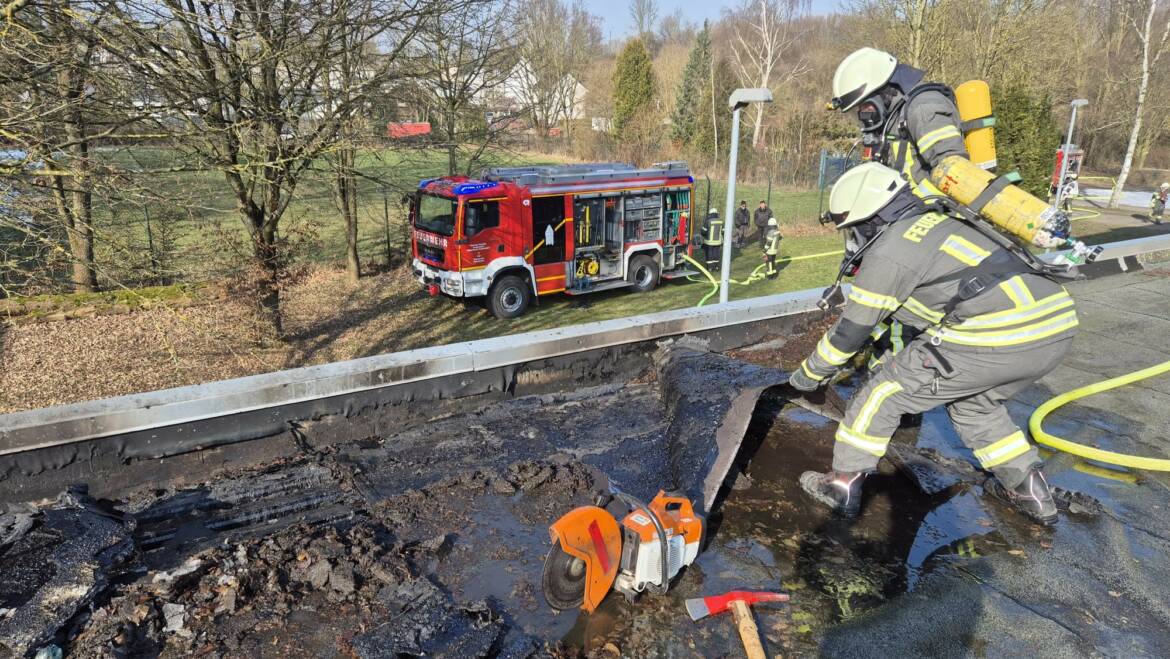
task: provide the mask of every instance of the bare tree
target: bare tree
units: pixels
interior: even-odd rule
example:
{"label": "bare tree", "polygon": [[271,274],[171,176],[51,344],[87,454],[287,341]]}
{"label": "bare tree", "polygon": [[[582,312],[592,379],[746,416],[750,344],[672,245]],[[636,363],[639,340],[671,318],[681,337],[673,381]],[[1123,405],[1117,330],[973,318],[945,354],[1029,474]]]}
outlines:
{"label": "bare tree", "polygon": [[518,36],[519,58],[515,73],[517,95],[531,114],[533,125],[542,141],[559,121],[573,119],[577,110],[580,82],[590,62],[599,51],[601,39],[599,19],[588,12],[581,0],[571,3],[560,0],[531,0],[524,5]]}
{"label": "bare tree", "polygon": [[[316,160],[334,148],[344,123],[352,117],[365,95],[386,81],[422,18],[434,9],[430,2],[379,2],[375,9],[380,27],[354,19],[355,0],[234,0],[212,3],[189,0],[122,0],[108,4],[117,19],[117,31],[106,45],[122,65],[152,91],[155,110],[150,117],[155,129],[175,142],[188,167],[219,171],[235,197],[236,207],[249,236],[252,266],[248,286],[257,303],[257,311],[273,335],[283,335],[280,288],[287,272],[291,242],[279,229],[302,178]],[[342,54],[375,45],[381,50],[376,69],[348,89],[347,96],[329,101],[323,97]]]}
{"label": "bare tree", "polygon": [[[90,152],[95,140],[110,133],[118,123],[109,123],[101,94],[108,92],[108,79],[98,62],[99,32],[106,15],[100,6],[91,3],[50,0],[29,7],[16,2],[5,8],[5,34],[0,39],[0,79],[6,90],[0,97],[0,138],[24,151],[25,159],[7,164],[4,172],[13,177],[36,172],[47,188],[55,221],[63,230],[71,259],[73,291],[94,292],[98,285],[94,246],[93,205],[95,174]],[[32,229],[30,224],[15,224],[12,229]],[[31,193],[27,184],[22,189]]]}
{"label": "bare tree", "polygon": [[488,0],[476,3],[473,12],[460,7],[449,7],[430,16],[424,21],[414,55],[419,100],[426,108],[448,160],[447,171],[453,175],[460,171],[459,148],[466,143],[475,144],[465,163],[468,172],[491,144],[497,143],[512,126],[520,110],[509,97],[506,85],[517,66],[516,27],[514,0]]}
{"label": "bare tree", "polygon": [[1160,32],[1160,37],[1155,31],[1155,18],[1158,12],[1159,0],[1150,0],[1144,20],[1140,25],[1135,17],[1131,17],[1132,26],[1141,45],[1141,56],[1138,64],[1140,68],[1137,98],[1133,117],[1133,121],[1121,168],[1111,195],[1109,204],[1112,209],[1118,207],[1129,175],[1141,131],[1151,72],[1157,65],[1165,51],[1170,33],[1170,12],[1166,13],[1164,26]]}
{"label": "bare tree", "polygon": [[[764,88],[772,88],[800,75],[807,70],[807,62],[800,56],[798,45],[803,33],[798,19],[808,11],[808,0],[745,0],[734,17],[733,61],[740,79],[746,85]],[[755,104],[752,116],[753,129],[752,146],[759,146],[763,124],[764,104]]]}
{"label": "bare tree", "polygon": [[658,17],[659,9],[657,0],[631,0],[629,7],[629,14],[635,31],[635,35],[649,43],[653,36]]}

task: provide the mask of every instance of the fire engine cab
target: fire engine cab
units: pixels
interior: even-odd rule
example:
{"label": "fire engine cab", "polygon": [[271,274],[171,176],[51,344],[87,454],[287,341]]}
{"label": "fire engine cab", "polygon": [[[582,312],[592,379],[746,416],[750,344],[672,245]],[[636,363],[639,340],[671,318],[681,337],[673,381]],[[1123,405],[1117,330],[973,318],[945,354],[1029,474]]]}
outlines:
{"label": "fire engine cab", "polygon": [[422,181],[413,199],[411,211],[414,275],[434,296],[440,293],[453,297],[486,297],[486,307],[499,318],[517,318],[540,296],[557,293],[577,295],[619,288],[647,291],[657,286],[659,279],[692,275],[682,256],[690,254],[695,229],[691,224],[693,179],[685,162],[667,162],[644,168],[615,163],[487,169],[477,181],[466,177],[447,177]]}

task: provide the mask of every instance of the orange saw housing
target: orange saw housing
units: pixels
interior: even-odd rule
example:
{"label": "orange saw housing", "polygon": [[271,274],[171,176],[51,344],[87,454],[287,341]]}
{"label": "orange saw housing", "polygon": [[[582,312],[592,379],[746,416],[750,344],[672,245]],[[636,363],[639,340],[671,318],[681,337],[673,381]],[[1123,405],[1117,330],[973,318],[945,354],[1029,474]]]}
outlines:
{"label": "orange saw housing", "polygon": [[[692,503],[684,497],[669,496],[662,490],[644,508],[636,507],[623,518],[620,525],[608,511],[598,506],[583,506],[567,513],[550,526],[550,539],[559,546],[560,551],[583,563],[583,592],[579,606],[590,613],[596,609],[611,589],[615,588],[631,599],[648,587],[665,590],[674,576],[697,557],[704,532],[704,519],[695,513]],[[581,565],[564,563],[563,558],[557,556],[558,547],[554,545],[548,561],[560,559],[567,569],[581,569]],[[546,578],[546,600],[557,609],[566,602],[563,598],[556,601],[548,596]],[[657,526],[647,513],[655,516],[665,532],[665,544],[659,535]],[[664,543],[666,555],[666,583],[663,583],[662,563]]]}

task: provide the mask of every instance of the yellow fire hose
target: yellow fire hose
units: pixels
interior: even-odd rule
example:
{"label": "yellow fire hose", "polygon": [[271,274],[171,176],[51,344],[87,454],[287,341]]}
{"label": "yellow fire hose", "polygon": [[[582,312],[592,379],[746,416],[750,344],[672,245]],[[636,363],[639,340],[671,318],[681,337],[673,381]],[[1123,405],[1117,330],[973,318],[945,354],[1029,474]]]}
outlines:
{"label": "yellow fire hose", "polygon": [[1042,425],[1044,420],[1051,412],[1072,401],[1170,372],[1170,360],[1138,371],[1078,388],[1055,397],[1038,407],[1029,419],[1029,429],[1033,437],[1039,444],[1084,458],[1104,463],[1137,469],[1157,471],[1170,471],[1170,459],[1163,459],[1144,457],[1109,451],[1069,441],[1044,431]]}
{"label": "yellow fire hose", "polygon": [[[681,254],[682,258],[695,267],[703,274],[712,285],[713,289],[703,297],[696,306],[701,308],[719,289],[719,280],[702,264],[686,254]],[[835,256],[843,254],[845,250],[827,252],[798,256],[777,258],[776,263],[797,261]],[[760,271],[767,266],[766,261],[755,268],[746,280],[740,281],[733,279],[729,279],[730,284],[747,285],[762,280],[766,275]],[[688,281],[702,281],[692,278],[687,276]]]}

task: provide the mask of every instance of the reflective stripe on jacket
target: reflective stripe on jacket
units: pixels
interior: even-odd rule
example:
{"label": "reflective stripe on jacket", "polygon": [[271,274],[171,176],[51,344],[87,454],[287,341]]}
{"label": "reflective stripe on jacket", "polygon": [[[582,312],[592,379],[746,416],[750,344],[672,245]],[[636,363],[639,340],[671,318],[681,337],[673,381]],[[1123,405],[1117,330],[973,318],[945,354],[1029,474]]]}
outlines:
{"label": "reflective stripe on jacket", "polygon": [[768,256],[774,256],[778,255],[779,245],[781,238],[780,232],[775,228],[770,228],[765,236],[765,244],[764,253]]}
{"label": "reflective stripe on jacket", "polygon": [[[802,368],[812,377],[822,379],[833,373],[867,342],[875,327],[889,318],[926,332],[934,341],[960,351],[1015,350],[1058,340],[1073,335],[1078,323],[1073,299],[1062,286],[1037,274],[989,238],[964,222],[933,211],[889,225],[867,253],[853,283],[841,317],[822,339]],[[985,285],[984,290],[963,300],[958,291],[976,275]]]}

